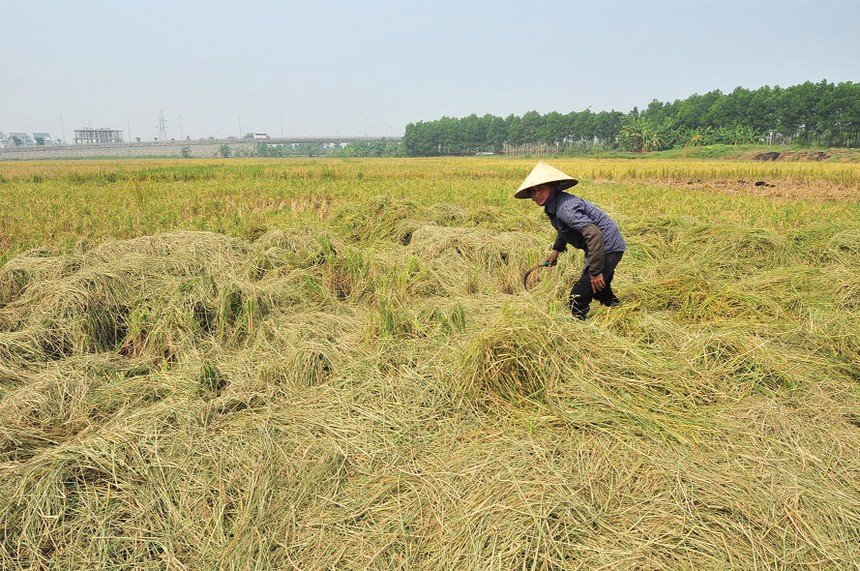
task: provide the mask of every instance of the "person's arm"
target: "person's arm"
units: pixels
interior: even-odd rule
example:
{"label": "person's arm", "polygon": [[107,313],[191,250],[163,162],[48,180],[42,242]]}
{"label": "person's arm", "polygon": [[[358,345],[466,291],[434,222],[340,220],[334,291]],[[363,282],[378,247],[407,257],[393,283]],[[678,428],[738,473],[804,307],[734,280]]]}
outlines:
{"label": "person's arm", "polygon": [[565,225],[580,233],[584,240],[588,257],[589,273],[592,278],[592,289],[596,292],[601,291],[605,286],[602,275],[605,258],[605,251],[603,235],[587,212],[585,202],[580,199],[573,199],[567,201],[559,210],[557,215],[559,220]]}
{"label": "person's arm", "polygon": [[548,265],[552,266],[556,265],[559,254],[566,250],[567,242],[562,238],[560,234],[557,234],[557,237],[553,244],[551,252],[546,261],[550,263]]}
{"label": "person's arm", "polygon": [[583,228],[580,232],[585,239],[588,250],[589,273],[593,276],[598,274],[602,274],[605,260],[605,253],[604,242],[602,233],[597,226],[593,224],[589,224]]}
{"label": "person's arm", "polygon": [[586,242],[588,249],[588,253],[589,273],[593,292],[597,293],[603,290],[605,286],[605,281],[603,275],[603,271],[605,260],[605,249],[602,233],[597,226],[593,224],[589,224],[580,231]]}
{"label": "person's arm", "polygon": [[567,242],[563,239],[560,233],[557,233],[557,237],[552,246],[552,250],[560,253],[565,251],[567,246]]}

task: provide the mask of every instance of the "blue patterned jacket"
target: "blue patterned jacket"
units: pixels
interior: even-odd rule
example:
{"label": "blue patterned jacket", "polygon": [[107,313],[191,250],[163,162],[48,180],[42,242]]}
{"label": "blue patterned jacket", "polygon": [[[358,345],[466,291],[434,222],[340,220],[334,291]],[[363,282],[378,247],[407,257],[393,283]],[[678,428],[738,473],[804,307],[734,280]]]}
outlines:
{"label": "blue patterned jacket", "polygon": [[591,275],[597,275],[603,272],[605,254],[625,251],[627,246],[616,223],[602,210],[586,200],[562,191],[556,191],[544,206],[544,210],[558,234],[552,249],[563,252],[568,244],[585,251],[586,266]]}

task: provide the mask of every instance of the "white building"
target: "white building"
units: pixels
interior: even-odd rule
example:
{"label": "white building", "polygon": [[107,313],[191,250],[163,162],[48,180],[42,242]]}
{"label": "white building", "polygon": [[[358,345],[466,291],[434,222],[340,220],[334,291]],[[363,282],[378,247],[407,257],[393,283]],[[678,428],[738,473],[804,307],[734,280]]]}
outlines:
{"label": "white building", "polygon": [[44,132],[22,133],[24,132],[12,132],[6,133],[0,132],[0,148],[11,148],[25,146],[62,144],[59,140],[51,137],[50,133]]}
{"label": "white building", "polygon": [[49,133],[45,132],[33,132],[32,137],[37,145],[51,145],[56,143]]}
{"label": "white building", "polygon": [[7,135],[11,144],[10,146],[31,146],[36,144],[34,140],[30,134],[22,132],[11,132]]}

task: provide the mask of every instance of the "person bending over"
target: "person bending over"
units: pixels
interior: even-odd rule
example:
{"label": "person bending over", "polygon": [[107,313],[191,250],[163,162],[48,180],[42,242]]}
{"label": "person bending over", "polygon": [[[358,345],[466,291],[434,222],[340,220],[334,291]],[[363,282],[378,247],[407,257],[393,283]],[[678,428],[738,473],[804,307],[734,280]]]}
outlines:
{"label": "person bending over", "polygon": [[611,288],[616,266],[620,261],[626,248],[626,243],[616,223],[601,209],[584,199],[563,191],[576,185],[578,181],[559,170],[541,161],[536,165],[515,194],[515,198],[522,199],[531,198],[537,205],[542,206],[552,225],[558,233],[546,262],[550,266],[556,265],[559,254],[565,251],[568,245],[584,250],[586,263],[581,275],[572,287],[570,294],[570,305],[573,316],[579,319],[586,319],[592,298],[609,307],[617,305],[620,301]]}

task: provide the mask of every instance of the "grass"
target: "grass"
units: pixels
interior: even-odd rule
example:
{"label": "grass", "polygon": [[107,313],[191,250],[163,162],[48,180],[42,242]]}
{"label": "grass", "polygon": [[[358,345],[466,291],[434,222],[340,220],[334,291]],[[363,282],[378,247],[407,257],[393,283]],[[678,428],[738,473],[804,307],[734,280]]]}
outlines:
{"label": "grass", "polygon": [[701,146],[689,146],[645,153],[633,153],[626,151],[597,151],[589,154],[596,158],[650,160],[660,159],[665,160],[742,161],[764,160],[755,158],[762,154],[775,152],[780,154],[780,161],[822,161],[832,163],[860,163],[860,153],[857,149],[843,148],[812,147],[797,145],[780,145],[770,146],[759,144],[734,145],[730,144],[716,144]]}
{"label": "grass", "polygon": [[[629,246],[613,286],[625,302],[612,310],[597,306],[586,323],[571,319],[566,304],[570,284],[579,274],[582,256],[568,252],[532,292],[521,292],[521,272],[544,256],[554,235],[537,207],[511,197],[533,161],[478,158],[409,160],[151,161],[0,164],[0,239],[0,568],[189,569],[287,569],[856,568],[860,557],[860,328],[858,168],[851,164],[565,160],[552,163],[582,180],[576,192],[604,208],[619,222]],[[796,191],[791,197],[763,194],[751,184],[716,189],[713,182],[761,176]]]}

